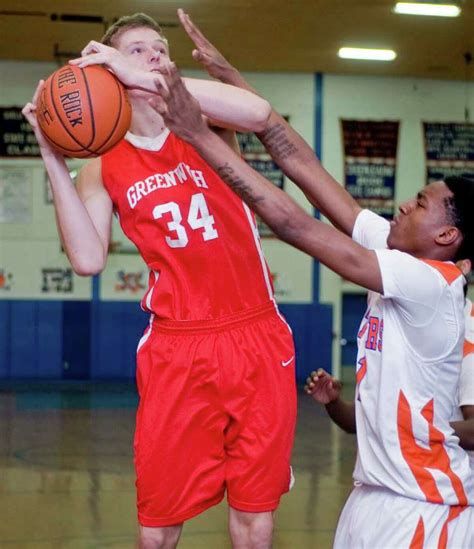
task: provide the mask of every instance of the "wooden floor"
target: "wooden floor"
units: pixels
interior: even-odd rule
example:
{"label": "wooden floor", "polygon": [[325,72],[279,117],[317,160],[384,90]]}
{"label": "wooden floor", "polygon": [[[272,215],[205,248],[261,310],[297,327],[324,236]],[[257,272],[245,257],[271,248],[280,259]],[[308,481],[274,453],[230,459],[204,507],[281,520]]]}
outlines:
{"label": "wooden floor", "polygon": [[[129,385],[65,385],[29,386],[24,384],[0,388],[0,549],[93,549],[98,548],[131,549],[135,546],[136,526],[134,476],[132,462],[132,444],[136,399],[134,387]],[[323,549],[331,547],[338,515],[351,488],[351,474],[355,458],[355,438],[342,432],[327,419],[324,410],[300,391],[298,427],[292,462],[296,478],[295,488],[283,499],[276,516],[274,543],[275,549]],[[227,534],[226,505],[221,505],[186,523],[179,548],[225,549],[230,547]]]}

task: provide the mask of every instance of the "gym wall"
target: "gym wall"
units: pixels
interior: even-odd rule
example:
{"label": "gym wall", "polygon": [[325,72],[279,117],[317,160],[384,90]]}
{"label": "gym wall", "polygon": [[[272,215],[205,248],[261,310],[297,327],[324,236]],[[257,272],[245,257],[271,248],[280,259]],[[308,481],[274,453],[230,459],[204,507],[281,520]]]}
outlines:
{"label": "gym wall", "polygon": [[[59,243],[45,170],[40,159],[2,159],[0,166],[0,193],[8,189],[18,195],[6,201],[7,207],[20,213],[13,222],[0,222],[0,273],[4,282],[0,287],[0,379],[94,379],[133,378],[135,345],[147,324],[147,317],[140,309],[139,302],[147,282],[147,270],[131,244],[122,234],[115,220],[111,240],[120,252],[110,254],[106,269],[100,276],[91,278],[78,277],[72,273]],[[319,289],[318,284],[313,287],[314,272],[312,259],[274,238],[263,238],[263,244],[273,276],[278,301],[295,333],[298,363],[298,379],[302,382],[315,363],[331,369],[331,336],[332,314],[331,305],[320,305],[314,297]],[[291,122],[310,143],[314,143],[314,77],[310,75],[256,75],[248,75],[251,81]],[[0,91],[0,106],[21,106],[29,100],[39,79],[47,77],[56,67],[52,64],[0,62],[0,81],[7,83]],[[301,192],[286,180],[284,187],[307,211],[311,209]],[[72,159],[67,161],[71,172],[77,171],[85,161]],[[186,73],[186,75],[204,77],[203,73]]]}
{"label": "gym wall", "polygon": [[[100,277],[83,278],[70,274],[67,260],[60,248],[55,225],[53,207],[47,198],[47,184],[41,159],[0,159],[0,194],[5,188],[6,177],[18,192],[17,202],[23,210],[21,222],[0,223],[0,379],[91,379],[132,378],[134,374],[134,353],[137,341],[147,322],[146,316],[140,309],[138,303],[147,282],[146,268],[114,223],[112,239],[124,253],[110,255],[107,267]],[[273,104],[310,143],[321,148],[324,166],[341,182],[344,173],[340,118],[371,120],[400,120],[400,126],[395,195],[397,203],[414,195],[425,185],[425,166],[421,121],[464,122],[465,97],[470,98],[469,111],[474,112],[472,84],[422,79],[295,74],[251,74],[246,75],[252,85]],[[331,369],[339,376],[341,360],[340,337],[349,339],[364,306],[363,289],[347,283],[308,257],[274,238],[263,238],[263,245],[274,279],[277,298],[295,333],[298,357],[298,379],[302,382],[308,372],[319,366]],[[0,106],[21,106],[29,100],[38,80],[45,77],[56,68],[54,64],[36,63],[0,62]],[[302,193],[290,182],[285,179],[285,189],[306,211],[312,211]],[[72,159],[69,163],[71,170],[79,168],[84,162]],[[187,71],[186,76],[205,77],[201,71]],[[322,140],[316,144],[318,132],[322,134]],[[348,307],[343,316],[343,302]],[[323,115],[317,118],[318,107]]]}

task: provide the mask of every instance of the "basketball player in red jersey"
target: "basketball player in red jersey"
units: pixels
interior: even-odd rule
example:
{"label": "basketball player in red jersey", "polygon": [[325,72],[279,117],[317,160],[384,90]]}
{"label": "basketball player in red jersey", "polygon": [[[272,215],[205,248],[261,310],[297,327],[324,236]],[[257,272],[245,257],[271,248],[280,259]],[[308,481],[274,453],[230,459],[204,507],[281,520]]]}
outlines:
{"label": "basketball player in red jersey", "polygon": [[[106,64],[129,88],[133,112],[130,132],[116,147],[81,169],[76,192],[62,157],[49,146],[37,128],[34,99],[23,111],[35,130],[52,185],[60,234],[67,254],[76,272],[87,276],[103,270],[109,245],[112,212],[116,212],[125,233],[136,245],[150,270],[149,286],[141,305],[150,315],[150,323],[137,348],[137,379],[140,397],[134,446],[141,548],[176,547],[183,522],[222,500],[226,491],[229,505],[229,527],[233,545],[242,548],[267,548],[271,546],[273,511],[277,508],[281,495],[289,489],[291,478],[290,459],[296,412],[294,348],[291,333],[276,307],[268,269],[262,251],[253,213],[188,144],[168,131],[161,116],[150,106],[150,93],[155,93],[160,69],[169,59],[167,43],[155,21],[141,14],[121,19],[107,32],[102,43],[90,42],[75,64],[82,66],[95,63]],[[186,80],[186,85],[213,123],[251,131],[262,129],[271,111],[267,102],[245,91],[211,82]]]}

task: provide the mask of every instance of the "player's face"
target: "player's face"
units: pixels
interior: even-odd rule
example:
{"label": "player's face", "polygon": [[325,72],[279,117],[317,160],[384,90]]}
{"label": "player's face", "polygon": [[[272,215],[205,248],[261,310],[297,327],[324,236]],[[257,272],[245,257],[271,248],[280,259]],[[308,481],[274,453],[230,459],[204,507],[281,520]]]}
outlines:
{"label": "player's face", "polygon": [[115,42],[115,46],[126,58],[132,62],[136,68],[148,71],[157,71],[164,61],[169,61],[169,54],[167,45],[156,31],[150,28],[144,27],[142,28],[134,28],[121,32],[118,36]]}
{"label": "player's face", "polygon": [[435,240],[445,227],[450,224],[447,215],[445,200],[453,195],[444,182],[439,181],[430,184],[420,191],[416,197],[404,203],[399,206],[399,213],[392,222],[387,243],[389,248],[407,252],[417,257],[431,258],[430,252],[436,245]]}

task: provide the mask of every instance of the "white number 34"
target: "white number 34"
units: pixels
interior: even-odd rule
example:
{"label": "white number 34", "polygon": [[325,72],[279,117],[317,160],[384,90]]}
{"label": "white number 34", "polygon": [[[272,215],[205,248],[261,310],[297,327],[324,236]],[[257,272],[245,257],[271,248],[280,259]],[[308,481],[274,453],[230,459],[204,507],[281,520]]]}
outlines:
{"label": "white number 34", "polygon": [[[201,192],[192,196],[187,221],[192,230],[203,229],[202,234],[203,240],[207,241],[218,238],[218,233],[214,226],[215,222],[214,218],[210,213],[204,196]],[[159,219],[165,214],[171,214],[171,221],[167,221],[167,226],[170,232],[175,233],[175,237],[165,236],[166,243],[172,248],[181,248],[187,246],[189,239],[185,227],[182,223],[182,216],[180,208],[178,204],[174,202],[157,205],[153,210],[153,219]]]}

